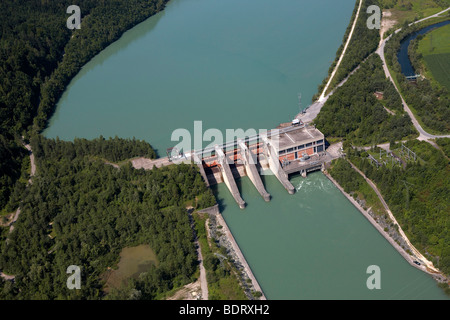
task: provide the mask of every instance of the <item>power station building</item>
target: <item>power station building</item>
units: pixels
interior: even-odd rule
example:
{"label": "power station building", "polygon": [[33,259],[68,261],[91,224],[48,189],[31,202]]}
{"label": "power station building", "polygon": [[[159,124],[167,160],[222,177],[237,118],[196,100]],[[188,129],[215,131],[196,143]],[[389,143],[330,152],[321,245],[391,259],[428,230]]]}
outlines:
{"label": "power station building", "polygon": [[281,131],[279,135],[269,138],[272,142],[281,163],[288,161],[303,160],[307,160],[311,156],[325,151],[325,141],[324,136],[317,128],[302,126],[297,129],[287,132],[283,132]]}
{"label": "power station building", "polygon": [[[322,169],[326,158],[324,135],[313,126],[306,125],[301,123],[291,125],[242,139],[228,142],[222,145],[215,145],[214,148],[209,147],[198,151],[191,151],[188,156],[197,163],[203,177],[208,185],[223,182],[227,185],[231,193],[240,207],[244,208],[246,204],[242,198],[234,178],[244,175],[249,177],[260,194],[266,201],[270,201],[270,194],[268,194],[260,177],[261,171],[270,170],[291,195],[296,190],[289,180],[289,174],[299,173],[305,176],[309,172]],[[180,153],[171,159],[186,158],[187,156]],[[173,149],[168,149],[168,154],[173,154]]]}

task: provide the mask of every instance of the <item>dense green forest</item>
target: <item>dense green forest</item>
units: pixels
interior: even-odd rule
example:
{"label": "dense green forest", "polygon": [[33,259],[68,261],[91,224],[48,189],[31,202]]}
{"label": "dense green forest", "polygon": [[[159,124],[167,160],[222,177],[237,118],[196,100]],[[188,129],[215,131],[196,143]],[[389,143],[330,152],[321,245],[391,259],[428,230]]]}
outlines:
{"label": "dense green forest", "polygon": [[[373,55],[366,60],[356,72],[352,75],[344,85],[337,89],[335,93],[328,99],[315,121],[318,128],[328,137],[338,137],[345,138],[357,145],[363,145],[402,140],[405,137],[415,135],[416,133],[409,117],[402,109],[401,99],[391,82],[387,80],[383,71],[381,59],[377,55]],[[377,90],[384,93],[383,100],[377,100],[374,94]],[[395,115],[388,114],[384,107],[395,113]]]}
{"label": "dense green forest", "polygon": [[[36,141],[42,141],[42,136],[35,137],[31,146],[35,155],[40,157],[44,154],[48,154],[53,158],[60,158],[65,157],[68,159],[73,159],[78,155],[83,155],[88,154],[92,157],[109,162],[115,163],[135,157],[139,157],[155,158],[156,154],[152,147],[147,142],[134,139],[120,139],[116,136],[114,139],[110,138],[106,140],[102,137],[93,140],[79,139],[75,138],[75,144],[68,142],[59,141],[59,139],[54,140],[50,140],[45,144],[46,150],[42,150],[41,144]],[[25,187],[23,186],[29,178],[23,177],[23,179],[17,181],[13,192],[10,196],[9,200],[5,208],[7,212],[12,211],[18,207]],[[22,176],[27,176],[29,172],[22,170]],[[24,167],[28,164],[28,156],[23,161],[25,162]]]}
{"label": "dense green forest", "polygon": [[442,271],[446,274],[450,274],[450,235],[448,231],[450,227],[450,200],[448,193],[450,186],[450,165],[448,159],[427,142],[412,140],[404,144],[418,155],[418,161],[409,161],[404,169],[398,166],[391,168],[384,166],[378,168],[360,152],[350,148],[346,148],[346,152],[350,160],[364,172],[367,177],[376,183],[386,202],[412,243]]}
{"label": "dense green forest", "polygon": [[19,177],[25,152],[20,141],[20,135],[28,136],[32,129],[37,132],[45,128],[60,96],[71,79],[76,75],[83,65],[108,45],[118,39],[123,32],[164,8],[167,0],[80,0],[76,3],[81,9],[82,26],[80,30],[69,30],[66,26],[66,21],[70,16],[65,9],[74,2],[63,0],[1,0],[0,6],[0,161],[0,209],[6,205]]}
{"label": "dense green forest", "polygon": [[443,151],[445,155],[449,158],[450,158],[450,138],[439,138],[441,139],[436,139],[436,142]]}
{"label": "dense green forest", "polygon": [[[202,180],[197,167],[183,164],[146,171],[133,169],[129,163],[118,168],[108,165],[94,156],[112,159],[120,159],[133,153],[129,146],[138,143],[121,139],[66,142],[46,139],[39,135],[31,141],[36,156],[38,171],[33,181],[22,196],[22,211],[13,231],[8,237],[8,241],[1,241],[0,256],[0,269],[9,274],[15,275],[15,282],[0,283],[0,299],[97,299],[103,297],[101,274],[117,263],[122,248],[140,244],[149,244],[157,255],[160,264],[143,275],[131,290],[139,291],[139,298],[152,299],[167,291],[190,282],[197,267],[197,257],[193,242],[193,234],[186,210],[186,203],[196,203],[196,198],[201,198],[198,207],[208,207],[215,204],[215,197]],[[82,270],[82,290],[69,290],[66,286],[67,277],[66,268],[71,265],[79,265]],[[89,145],[95,146],[95,154],[90,153]],[[8,234],[3,231],[2,238]]]}
{"label": "dense green forest", "polygon": [[351,195],[356,199],[362,200],[365,204],[365,208],[371,208],[374,213],[378,215],[387,214],[382,204],[376,194],[359,173],[352,169],[351,165],[345,159],[341,158],[333,162],[330,168],[327,170],[330,174],[339,184],[343,188],[345,192]]}
{"label": "dense green forest", "polygon": [[[348,76],[350,72],[354,70],[359,64],[373,52],[375,51],[378,45],[380,38],[378,29],[367,29],[367,8],[371,5],[380,5],[378,0],[363,0],[359,17],[354,30],[352,37],[348,46],[344,57],[328,89],[328,93],[338,84]],[[351,21],[345,33],[343,43],[337,52],[335,60],[329,70],[329,76],[324,79],[318,90],[318,95],[322,92],[339,58],[349,34],[359,5],[359,1],[357,1],[355,7]],[[317,94],[313,99],[318,98]]]}
{"label": "dense green forest", "polygon": [[135,157],[144,157],[154,159],[156,155],[152,147],[146,142],[142,140],[131,139],[123,139],[118,137],[106,139],[101,136],[100,138],[91,140],[75,138],[74,143],[61,141],[57,138],[56,140],[48,140],[43,144],[44,139],[38,135],[32,142],[31,146],[35,155],[42,158],[44,154],[57,159],[64,157],[70,160],[78,156],[89,155],[96,156],[111,162],[118,162]]}
{"label": "dense green forest", "polygon": [[[430,80],[426,79],[420,79],[416,82],[411,82],[406,79],[401,72],[401,68],[397,58],[397,54],[400,48],[401,41],[410,34],[425,26],[437,22],[434,20],[426,23],[409,27],[405,24],[399,33],[393,35],[386,45],[385,50],[386,61],[392,72],[393,70],[393,75],[406,102],[413,110],[425,127],[424,129],[436,132],[446,133],[450,132],[450,93],[443,87],[433,86]],[[413,65],[418,69],[418,61],[420,58],[415,51],[414,44],[409,52]]]}
{"label": "dense green forest", "polygon": [[[25,173],[23,162],[26,161],[27,150],[18,144],[13,140],[8,139],[6,136],[0,134],[0,210],[6,206],[15,185],[18,192],[24,189],[24,184],[19,181],[20,176]],[[9,207],[5,209],[11,211],[15,208]]]}

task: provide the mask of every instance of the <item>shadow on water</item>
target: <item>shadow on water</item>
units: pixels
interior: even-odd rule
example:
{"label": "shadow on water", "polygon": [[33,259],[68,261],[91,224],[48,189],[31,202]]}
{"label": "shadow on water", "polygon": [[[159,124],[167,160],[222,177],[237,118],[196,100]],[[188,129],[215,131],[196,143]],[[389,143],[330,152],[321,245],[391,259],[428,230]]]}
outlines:
{"label": "shadow on water", "polygon": [[214,195],[216,199],[216,203],[217,203],[219,207],[219,211],[222,212],[227,208],[227,205],[225,203],[225,199],[219,197],[218,186],[218,184],[213,184],[215,185],[211,185],[210,188]]}
{"label": "shadow on water", "polygon": [[267,185],[266,181],[265,174],[261,174],[264,171],[259,164],[257,164],[257,168],[258,172],[260,172],[260,177],[262,182],[265,189],[266,191],[267,189]]}
{"label": "shadow on water", "polygon": [[[151,145],[147,140],[146,142],[150,144],[155,153],[156,157],[156,159],[160,158],[161,156],[160,151],[159,153],[159,149],[154,148],[153,145]],[[165,157],[166,156],[165,154],[161,157]]]}
{"label": "shadow on water", "polygon": [[294,178],[302,177],[299,171],[297,172],[295,172],[288,175],[289,180],[296,179]]}

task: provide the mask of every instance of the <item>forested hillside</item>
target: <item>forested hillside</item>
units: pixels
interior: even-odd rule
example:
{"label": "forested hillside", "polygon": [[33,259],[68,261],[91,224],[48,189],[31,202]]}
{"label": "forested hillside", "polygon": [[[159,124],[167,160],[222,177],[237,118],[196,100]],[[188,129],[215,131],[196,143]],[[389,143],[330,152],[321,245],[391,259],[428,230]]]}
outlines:
{"label": "forested hillside", "polygon": [[450,166],[447,158],[428,143],[421,141],[414,140],[406,142],[406,146],[413,150],[418,155],[418,161],[408,163],[404,169],[398,167],[390,168],[386,166],[377,167],[373,165],[369,159],[361,157],[361,153],[349,148],[347,152],[350,159],[356,165],[372,180],[376,183],[388,205],[410,240],[424,255],[429,256],[434,265],[446,274],[450,274],[450,236],[448,232],[450,225],[450,199],[447,194],[450,189]]}
{"label": "forested hillside", "polygon": [[[118,168],[105,164],[103,160],[96,160],[94,155],[112,159],[119,159],[129,154],[128,145],[134,145],[120,139],[107,141],[100,139],[93,142],[78,140],[73,143],[51,140],[38,136],[31,142],[35,152],[38,172],[23,196],[21,207],[22,211],[12,234],[3,233],[3,240],[8,234],[8,241],[1,241],[0,254],[0,269],[15,276],[15,283],[0,281],[0,298],[29,299],[98,299],[103,297],[101,274],[117,263],[122,248],[140,244],[149,244],[157,255],[160,264],[141,277],[135,288],[142,299],[153,299],[162,293],[190,282],[197,267],[197,257],[193,242],[193,234],[186,210],[186,203],[192,203],[200,207],[208,207],[215,204],[215,199],[210,189],[206,187],[196,166],[176,165],[147,171],[133,169],[129,163]],[[67,279],[66,268],[71,265],[79,265],[82,270],[82,290],[68,290],[66,284]],[[92,154],[86,145],[96,145],[95,150],[106,150],[101,154]]]}
{"label": "forested hillside", "polygon": [[80,7],[82,20],[81,29],[72,31],[66,27],[66,21],[70,15],[66,13],[67,7],[75,3],[65,0],[1,0],[0,5],[0,153],[2,159],[7,153],[9,161],[0,163],[0,209],[5,206],[20,172],[24,153],[20,140],[21,135],[28,136],[32,127],[35,132],[39,132],[45,127],[50,116],[53,112],[57,101],[70,80],[76,75],[82,66],[109,44],[118,39],[124,31],[163,9],[168,0],[107,0],[103,1],[93,0],[80,0],[75,4]]}
{"label": "forested hillside", "polygon": [[[338,88],[325,104],[315,121],[318,128],[328,137],[340,137],[351,141],[356,145],[362,145],[402,140],[405,137],[416,134],[409,117],[402,109],[402,104],[399,96],[391,82],[387,80],[382,69],[381,60],[378,56],[371,56],[348,80],[342,87]],[[383,100],[377,100],[374,94],[378,91],[383,92]],[[396,114],[392,116],[384,107]]]}

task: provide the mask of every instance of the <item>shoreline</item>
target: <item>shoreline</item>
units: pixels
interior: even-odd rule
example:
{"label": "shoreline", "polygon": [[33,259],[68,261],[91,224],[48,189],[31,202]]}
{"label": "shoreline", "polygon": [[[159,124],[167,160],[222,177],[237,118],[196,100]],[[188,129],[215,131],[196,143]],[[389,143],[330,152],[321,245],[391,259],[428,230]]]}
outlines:
{"label": "shoreline", "polygon": [[264,293],[252,271],[245,258],[242,252],[230,230],[225,220],[219,211],[216,216],[218,220],[219,225],[222,225],[223,229],[235,252],[239,259],[241,264],[242,264],[247,275],[251,280],[254,288],[262,294],[259,300],[267,300],[267,299]]}
{"label": "shoreline", "polygon": [[207,213],[216,219],[216,224],[222,226],[222,230],[221,231],[230,244],[232,249],[235,254],[238,261],[242,266],[244,271],[249,279],[251,280],[253,288],[261,293],[261,297],[255,300],[267,300],[263,290],[259,284],[243,254],[232,233],[221,213],[217,203],[215,206],[205,209],[198,211],[201,212]]}
{"label": "shoreline", "polygon": [[323,173],[339,190],[350,202],[372,225],[392,246],[410,265],[421,271],[426,273],[431,276],[437,281],[445,280],[445,278],[442,274],[438,274],[430,271],[425,267],[420,266],[415,264],[413,261],[415,261],[414,257],[409,254],[396,242],[390,237],[374,219],[354,198],[350,196],[328,172],[324,171]]}

